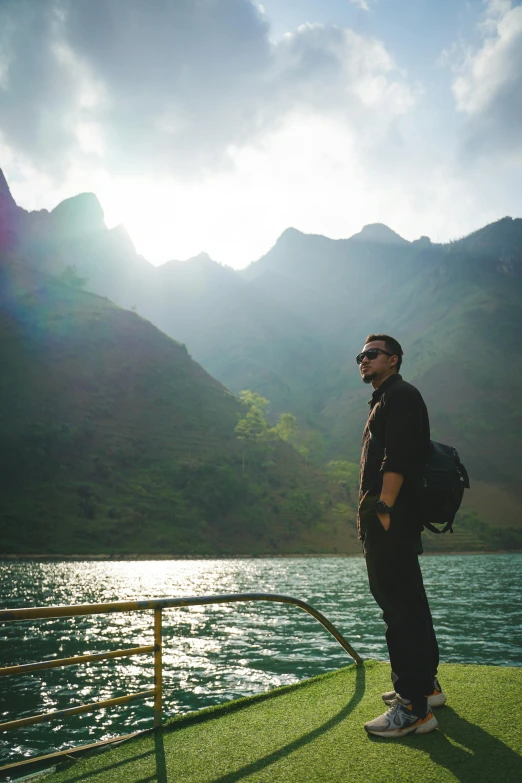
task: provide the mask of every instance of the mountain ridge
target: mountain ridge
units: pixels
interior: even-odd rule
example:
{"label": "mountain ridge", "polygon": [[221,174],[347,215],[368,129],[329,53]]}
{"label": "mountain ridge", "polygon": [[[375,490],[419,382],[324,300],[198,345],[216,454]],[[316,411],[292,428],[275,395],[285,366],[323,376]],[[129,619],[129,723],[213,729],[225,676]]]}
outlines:
{"label": "mountain ridge", "polygon": [[[440,247],[452,245],[456,247],[463,246],[484,245],[483,238],[495,236],[498,229],[513,226],[513,233],[518,243],[522,224],[522,219],[505,216],[473,231],[457,240],[432,244],[430,238],[424,235],[410,243],[388,226],[382,223],[366,223],[360,231],[344,239],[332,239],[321,234],[303,232],[293,227],[287,227],[276,240],[270,251],[243,269],[237,270],[239,274],[258,264],[281,243],[316,241],[320,243],[324,240],[329,243],[343,243],[352,241],[374,243],[408,245],[419,243],[427,243]],[[67,216],[64,222],[75,222],[82,213],[88,218],[88,224],[83,227],[82,233],[95,233],[99,231],[109,231],[105,226],[103,209],[96,195],[91,192],[83,192],[63,200],[50,211],[46,209],[29,211],[17,205],[11,193],[6,177],[0,167],[0,227],[4,224],[7,213],[16,211],[18,215],[61,218]],[[159,268],[171,263],[187,263],[199,260],[203,262],[207,260],[220,267],[233,268],[213,260],[205,250],[184,261],[170,260],[158,265],[153,265],[147,262],[151,268]],[[110,230],[121,232],[135,248],[126,227],[122,224]]]}
{"label": "mountain ridge", "polygon": [[[516,466],[522,458],[517,421],[521,411],[516,392],[522,385],[522,364],[516,356],[512,363],[510,383],[502,383],[495,370],[498,347],[508,334],[519,333],[521,324],[522,219],[502,218],[454,242],[432,243],[427,236],[414,241],[388,242],[337,240],[288,228],[265,256],[238,272],[211,261],[199,265],[176,261],[156,268],[126,250],[107,249],[107,235],[102,232],[95,241],[68,242],[61,254],[31,256],[31,263],[57,275],[72,262],[89,280],[87,287],[150,319],[166,333],[186,344],[192,356],[234,393],[248,387],[270,399],[274,416],[283,411],[295,413],[304,436],[314,445],[309,456],[320,464],[329,458],[357,460],[360,436],[366,413],[366,399],[353,359],[370,331],[393,333],[405,347],[404,375],[421,389],[429,404],[434,437],[452,442],[472,469],[472,489],[465,502],[490,525],[518,525]],[[494,509],[503,508],[501,519]]]}
{"label": "mountain ridge", "polygon": [[372,223],[364,226],[360,232],[348,238],[352,241],[359,241],[376,242],[386,244],[393,244],[406,245],[410,243],[386,225],[381,223]]}

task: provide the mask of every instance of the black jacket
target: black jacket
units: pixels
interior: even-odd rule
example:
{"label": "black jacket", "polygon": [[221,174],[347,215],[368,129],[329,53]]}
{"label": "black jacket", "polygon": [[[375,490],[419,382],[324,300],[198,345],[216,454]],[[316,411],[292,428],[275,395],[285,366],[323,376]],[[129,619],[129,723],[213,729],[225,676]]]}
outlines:
{"label": "black jacket", "polygon": [[398,473],[404,476],[404,482],[395,505],[400,507],[415,505],[421,488],[424,462],[429,449],[430,439],[430,428],[427,408],[419,391],[395,373],[373,392],[368,419],[363,434],[360,473],[360,502],[367,496],[379,496],[382,488],[382,474],[386,471]]}

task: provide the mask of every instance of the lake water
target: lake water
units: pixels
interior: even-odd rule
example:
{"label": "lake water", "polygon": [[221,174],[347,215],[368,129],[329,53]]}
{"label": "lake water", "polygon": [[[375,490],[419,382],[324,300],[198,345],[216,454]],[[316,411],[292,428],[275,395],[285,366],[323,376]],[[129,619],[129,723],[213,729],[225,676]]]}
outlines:
{"label": "lake water", "polygon": [[[153,597],[175,597],[244,592],[276,592],[304,599],[327,616],[363,658],[387,659],[383,622],[368,590],[364,560],[357,557],[295,558],[120,562],[0,562],[0,606],[13,607],[90,603]],[[258,602],[166,610],[163,614],[164,717],[171,716],[290,683],[352,663],[346,653],[315,619],[293,606]],[[424,556],[421,560],[443,662],[522,666],[522,554]],[[0,719],[4,721],[109,698],[153,687],[152,655],[147,655],[0,679]],[[153,643],[153,619],[151,610],[132,613],[1,624],[0,666],[4,666]],[[66,722],[54,721],[4,734],[0,750],[0,762],[42,754],[152,726],[151,701],[138,703],[70,718]]]}

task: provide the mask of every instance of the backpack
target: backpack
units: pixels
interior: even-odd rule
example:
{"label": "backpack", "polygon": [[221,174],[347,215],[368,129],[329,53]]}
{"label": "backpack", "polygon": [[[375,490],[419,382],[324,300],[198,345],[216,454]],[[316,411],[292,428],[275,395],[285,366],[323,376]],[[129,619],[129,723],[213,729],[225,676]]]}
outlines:
{"label": "backpack", "polygon": [[[452,446],[430,441],[430,450],[426,459],[423,476],[424,486],[423,493],[424,527],[437,534],[448,532],[453,533],[453,523],[456,514],[461,505],[465,488],[470,488],[469,477],[465,467],[460,460],[457,450]],[[436,529],[435,524],[444,525],[442,530]]]}

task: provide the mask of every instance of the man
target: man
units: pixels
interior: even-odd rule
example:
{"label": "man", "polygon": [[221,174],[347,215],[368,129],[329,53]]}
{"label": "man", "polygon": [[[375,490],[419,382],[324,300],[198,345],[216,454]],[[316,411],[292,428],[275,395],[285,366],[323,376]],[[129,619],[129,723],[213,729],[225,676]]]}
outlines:
{"label": "man", "polygon": [[436,678],[439,654],[430,611],[424,588],[418,557],[421,552],[422,511],[421,498],[423,465],[430,444],[430,430],[427,409],[420,393],[415,387],[404,381],[399,373],[403,355],[402,346],[393,338],[384,334],[370,334],[357,360],[363,381],[374,387],[362,445],[358,530],[363,546],[371,592],[382,611],[395,690],[382,695],[390,709],[379,717],[365,724],[366,731],[377,736],[398,737],[411,733],[428,733],[438,726],[431,707],[443,705],[447,701]]}

